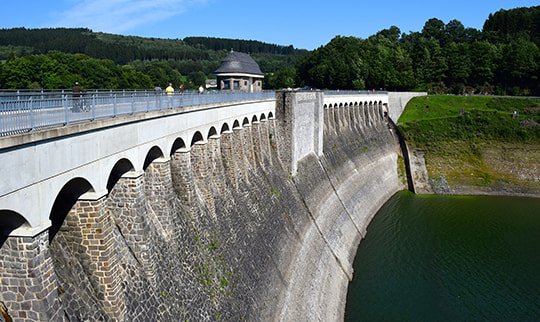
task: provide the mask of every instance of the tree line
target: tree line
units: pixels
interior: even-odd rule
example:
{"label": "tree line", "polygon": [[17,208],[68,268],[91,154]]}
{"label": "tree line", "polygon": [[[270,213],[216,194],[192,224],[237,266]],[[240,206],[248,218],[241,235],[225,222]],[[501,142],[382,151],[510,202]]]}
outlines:
{"label": "tree line", "polygon": [[232,50],[251,54],[256,53],[264,53],[280,55],[289,55],[304,51],[296,49],[291,45],[287,46],[265,43],[260,41],[231,39],[208,37],[187,37],[182,40],[187,44],[197,47],[201,47],[217,51],[222,50]]}
{"label": "tree line", "polygon": [[[296,66],[294,81],[297,86],[307,85],[318,88],[341,89],[367,89],[412,90],[426,91],[434,93],[474,93],[512,95],[540,95],[540,86],[538,78],[540,74],[540,46],[538,34],[540,29],[540,6],[499,11],[489,16],[482,31],[472,28],[466,28],[459,20],[452,20],[447,23],[435,18],[429,19],[420,32],[403,33],[395,26],[385,29],[366,39],[337,36],[326,45],[315,50]],[[277,73],[277,77],[294,74],[289,70]],[[281,85],[290,85],[291,77],[281,77],[290,83]]]}
{"label": "tree line", "polygon": [[[157,85],[163,86],[170,82],[178,86],[182,84],[186,88],[196,88],[204,83],[218,67],[231,48],[240,51],[254,51],[253,56],[265,71],[273,72],[295,63],[304,51],[299,51],[289,46],[282,46],[254,41],[208,38],[210,49],[203,44],[193,42],[198,38],[193,38],[187,42],[177,39],[164,39],[117,35],[93,32],[89,29],[81,28],[54,28],[36,29],[15,28],[11,29],[0,29],[0,88],[69,88],[72,80],[78,80],[88,88],[152,88]],[[86,66],[89,65],[102,65],[94,71]],[[290,55],[280,54],[292,51]]]}
{"label": "tree line", "polygon": [[183,40],[136,37],[93,32],[88,29],[59,28],[43,29],[0,29],[0,88],[67,88],[76,80],[88,88],[151,88],[169,83],[191,88],[204,84],[230,50],[250,53],[265,73],[264,87],[268,89],[306,86],[324,89],[374,89],[427,91],[433,93],[471,93],[515,95],[540,95],[539,77],[540,73],[540,6],[502,10],[488,16],[482,30],[467,28],[457,19],[446,23],[436,18],[429,19],[420,32],[403,33],[395,26],[385,29],[366,39],[338,36],[325,45],[311,52],[257,41],[201,37],[188,37]]}

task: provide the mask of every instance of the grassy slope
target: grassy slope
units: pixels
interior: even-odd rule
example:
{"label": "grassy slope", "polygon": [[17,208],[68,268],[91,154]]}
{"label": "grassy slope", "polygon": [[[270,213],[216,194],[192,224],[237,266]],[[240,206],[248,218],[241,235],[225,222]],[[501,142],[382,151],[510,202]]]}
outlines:
{"label": "grassy slope", "polygon": [[[471,187],[487,188],[491,190],[530,190],[540,193],[540,99],[516,98],[451,96],[444,95],[432,95],[425,97],[419,97],[410,101],[398,123],[401,130],[412,148],[424,150],[429,177],[438,181],[444,178],[452,188]],[[518,118],[512,118],[513,110],[518,112]]]}

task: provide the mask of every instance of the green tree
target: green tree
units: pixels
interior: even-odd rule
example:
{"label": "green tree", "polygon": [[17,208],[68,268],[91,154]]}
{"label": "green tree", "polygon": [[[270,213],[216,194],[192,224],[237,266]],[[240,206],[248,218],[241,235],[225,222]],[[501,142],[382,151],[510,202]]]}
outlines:
{"label": "green tree", "polygon": [[452,89],[455,94],[461,94],[463,91],[469,77],[471,66],[467,53],[469,49],[467,43],[460,43],[450,42],[444,49],[448,69],[446,73],[446,84]]}

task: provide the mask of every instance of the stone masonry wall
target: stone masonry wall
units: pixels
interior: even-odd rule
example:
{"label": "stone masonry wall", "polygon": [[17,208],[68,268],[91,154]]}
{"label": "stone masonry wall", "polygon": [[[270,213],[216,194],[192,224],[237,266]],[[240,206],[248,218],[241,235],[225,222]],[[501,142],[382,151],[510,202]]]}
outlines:
{"label": "stone masonry wall", "polygon": [[[96,200],[79,200],[69,212],[60,230],[51,242],[50,252],[37,246],[48,240],[47,233],[32,240],[9,239],[0,250],[0,264],[12,261],[17,265],[1,267],[17,276],[2,273],[1,299],[14,317],[33,314],[31,320],[48,321],[228,321],[342,321],[348,282],[353,276],[352,263],[358,246],[372,217],[383,203],[398,189],[396,141],[380,114],[380,107],[358,106],[322,110],[320,94],[301,93],[301,101],[316,103],[310,124],[294,121],[295,92],[277,98],[276,120],[265,120],[209,138],[207,143],[200,143],[174,151],[171,158],[156,159],[141,173],[131,171],[123,174],[106,197]],[[311,150],[294,157],[291,138],[300,125],[303,131],[311,135]],[[35,307],[18,300],[33,297],[20,288],[21,280],[39,290]],[[40,262],[39,276],[33,276],[24,268]]]}

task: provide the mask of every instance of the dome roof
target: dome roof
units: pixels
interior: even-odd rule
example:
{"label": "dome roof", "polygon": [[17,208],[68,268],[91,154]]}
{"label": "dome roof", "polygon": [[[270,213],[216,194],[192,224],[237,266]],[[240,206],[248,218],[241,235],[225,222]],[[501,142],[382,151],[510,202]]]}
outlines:
{"label": "dome roof", "polygon": [[214,72],[215,75],[224,74],[247,74],[260,76],[264,75],[260,69],[259,65],[254,61],[252,57],[247,54],[239,52],[231,52],[222,60],[220,67]]}

